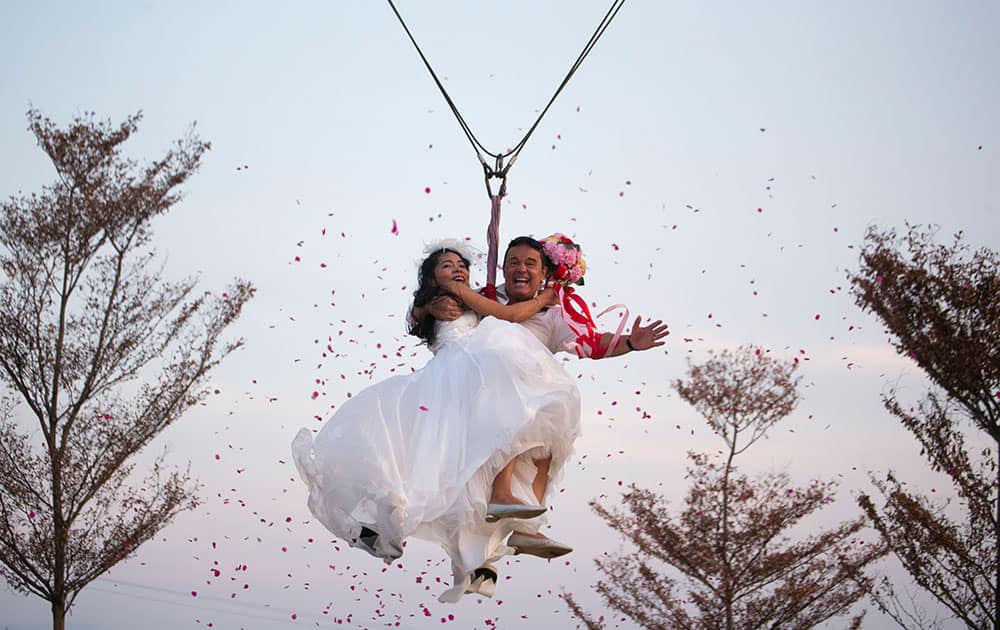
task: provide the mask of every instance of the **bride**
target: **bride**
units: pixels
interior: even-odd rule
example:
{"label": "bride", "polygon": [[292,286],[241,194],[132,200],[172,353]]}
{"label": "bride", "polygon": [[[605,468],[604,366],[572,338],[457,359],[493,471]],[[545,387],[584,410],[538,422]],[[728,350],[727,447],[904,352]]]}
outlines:
{"label": "bride", "polygon": [[293,442],[294,461],[309,490],[308,507],[321,523],[342,540],[390,563],[403,554],[402,541],[410,535],[440,544],[451,558],[455,577],[452,588],[442,594],[441,601],[457,601],[464,592],[493,593],[483,579],[497,580],[490,563],[513,551],[503,543],[511,532],[538,532],[530,520],[544,513],[547,508],[536,504],[536,462],[546,461],[548,487],[557,480],[579,433],[579,394],[574,380],[533,333],[519,324],[557,301],[549,288],[526,301],[504,306],[483,297],[469,287],[469,253],[460,241],[447,241],[428,249],[421,265],[414,303],[418,308],[438,294],[451,294],[470,308],[453,321],[426,320],[414,322],[412,331],[426,341],[434,356],[422,369],[375,383],[344,403],[326,422],[314,440],[311,430],[302,428]]}

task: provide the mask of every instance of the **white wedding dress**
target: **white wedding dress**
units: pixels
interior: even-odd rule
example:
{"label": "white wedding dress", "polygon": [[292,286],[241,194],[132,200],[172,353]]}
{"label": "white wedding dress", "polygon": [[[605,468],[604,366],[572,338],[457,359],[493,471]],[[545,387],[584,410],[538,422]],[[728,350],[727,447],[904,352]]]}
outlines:
{"label": "white wedding dress", "polygon": [[[302,429],[293,442],[294,461],[309,489],[308,507],[320,522],[340,538],[389,562],[402,554],[402,539],[412,536],[439,543],[451,557],[455,579],[451,588],[440,596],[443,601],[457,601],[468,586],[469,572],[512,551],[502,543],[513,529],[535,533],[545,517],[527,520],[505,519],[490,525],[484,518],[494,476],[515,457],[513,491],[524,503],[537,504],[531,486],[536,470],[532,460],[552,455],[546,500],[550,496],[579,433],[579,394],[575,383],[547,348],[523,326],[468,312],[454,322],[437,322],[434,356],[422,369],[376,383],[345,402],[325,423],[314,441],[311,430]],[[379,533],[373,548],[360,542],[362,526]]]}

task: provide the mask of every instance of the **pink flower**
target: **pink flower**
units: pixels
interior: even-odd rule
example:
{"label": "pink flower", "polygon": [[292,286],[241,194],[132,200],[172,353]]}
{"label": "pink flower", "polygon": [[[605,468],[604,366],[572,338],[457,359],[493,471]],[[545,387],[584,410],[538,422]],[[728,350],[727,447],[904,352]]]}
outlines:
{"label": "pink flower", "polygon": [[586,271],[586,266],[579,246],[563,234],[557,233],[545,238],[541,242],[543,253],[556,268],[552,275],[559,284],[567,285],[574,284],[582,284],[582,279]]}

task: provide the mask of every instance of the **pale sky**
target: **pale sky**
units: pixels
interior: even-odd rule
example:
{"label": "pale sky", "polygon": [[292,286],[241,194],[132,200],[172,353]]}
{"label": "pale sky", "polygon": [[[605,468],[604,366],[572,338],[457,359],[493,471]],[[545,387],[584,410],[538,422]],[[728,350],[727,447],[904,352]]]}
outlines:
{"label": "pale sky", "polygon": [[[567,589],[598,613],[593,558],[624,545],[586,506],[591,498],[615,505],[623,482],[656,488],[678,506],[685,494],[686,451],[715,451],[724,445],[671,389],[689,357],[700,362],[709,350],[754,343],[780,358],[802,358],[803,403],[737,462],[747,473],[786,468],[797,482],[839,479],[838,498],[805,529],[856,516],[855,495],[871,489],[867,471],[898,470],[914,485],[947,497],[948,481],[927,471],[915,443],[880,406],[880,395],[894,384],[915,398],[925,387],[914,364],[895,355],[878,323],[855,307],[846,282],[867,225],[940,224],[943,237],[963,229],[970,245],[1000,248],[1000,124],[1000,7],[994,2],[628,2],[533,136],[511,173],[500,238],[566,232],[583,244],[589,267],[584,296],[600,308],[615,303],[668,322],[672,333],[663,350],[592,363],[567,357],[567,370],[580,375],[584,433],[553,504],[550,535],[575,547],[573,554],[549,563],[530,557],[505,564],[495,600],[468,597],[453,607],[435,601],[451,571],[441,551],[415,540],[392,569],[339,543],[311,517],[289,456],[292,437],[371,382],[422,365],[431,355],[403,333],[403,314],[415,284],[415,262],[431,239],[467,236],[484,248],[489,205],[475,155],[386,3],[376,2],[109,2],[6,2],[0,9],[0,55],[5,73],[0,102],[0,196],[37,191],[54,173],[25,125],[29,105],[63,125],[86,110],[117,122],[141,108],[145,117],[128,149],[136,158],[157,158],[196,120],[198,134],[213,145],[180,204],[154,226],[169,278],[199,272],[205,290],[220,291],[234,275],[252,280],[259,292],[233,331],[248,343],[213,374],[221,393],[168,429],[142,460],[167,447],[172,464],[190,467],[203,484],[201,508],[180,516],[156,538],[83,592],[71,616],[70,629],[291,628],[343,620],[342,627],[464,628],[575,627],[558,594]],[[494,151],[514,145],[543,106],[609,6],[610,0],[487,3],[400,0],[396,3],[478,138]],[[51,627],[45,603],[0,589],[0,627],[21,630]],[[888,622],[871,611],[864,627],[888,628]]]}

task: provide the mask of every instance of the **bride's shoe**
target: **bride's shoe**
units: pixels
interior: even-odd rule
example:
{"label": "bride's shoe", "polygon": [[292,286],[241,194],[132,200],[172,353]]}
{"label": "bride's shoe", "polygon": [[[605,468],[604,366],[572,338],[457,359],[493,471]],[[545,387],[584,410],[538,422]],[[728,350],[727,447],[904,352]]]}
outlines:
{"label": "bride's shoe", "polygon": [[525,554],[534,555],[542,558],[551,559],[567,554],[573,551],[571,547],[548,538],[538,538],[514,532],[508,539],[506,544],[514,549],[516,554]]}
{"label": "bride's shoe", "polygon": [[546,507],[539,505],[507,504],[491,504],[487,505],[487,510],[485,520],[490,523],[506,518],[530,519],[539,516],[547,511]]}
{"label": "bride's shoe", "polygon": [[476,569],[471,575],[471,583],[465,591],[466,594],[477,594],[492,598],[495,592],[496,584],[498,580],[498,575],[494,567],[490,565],[485,565]]}

